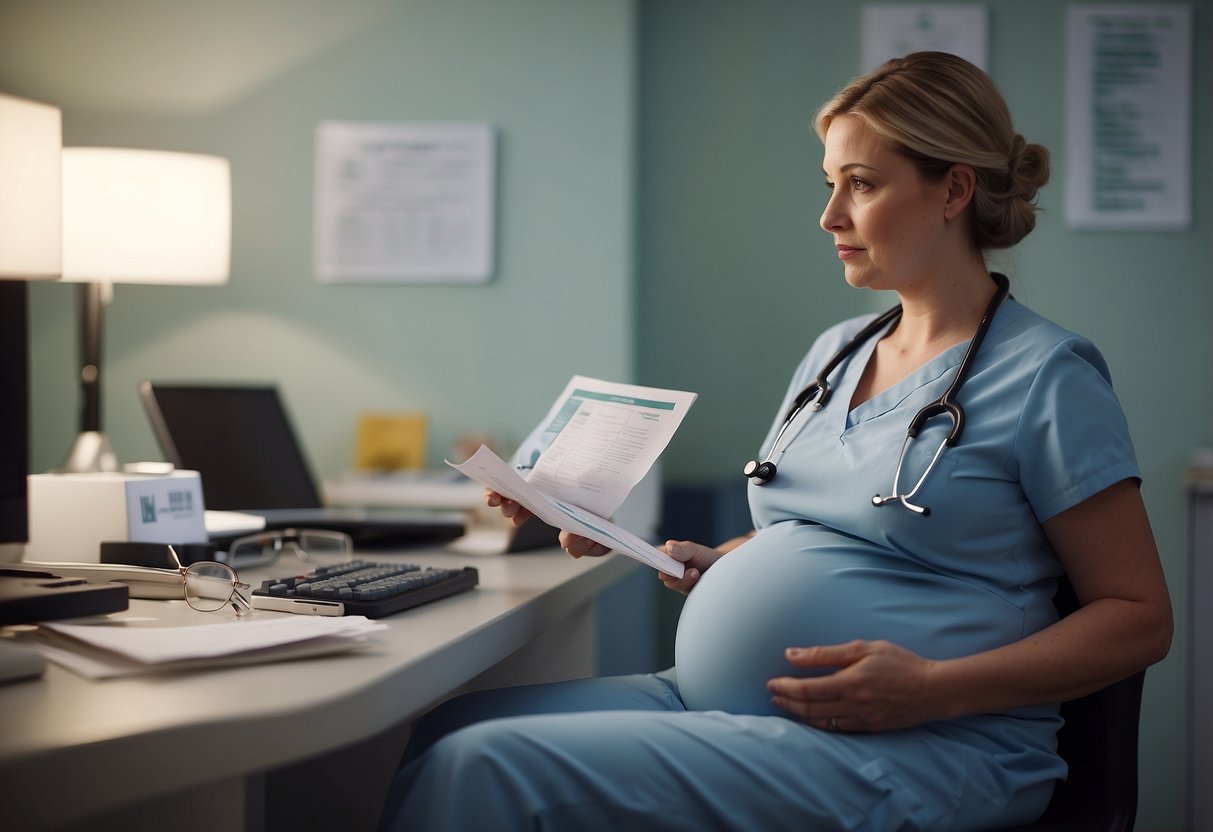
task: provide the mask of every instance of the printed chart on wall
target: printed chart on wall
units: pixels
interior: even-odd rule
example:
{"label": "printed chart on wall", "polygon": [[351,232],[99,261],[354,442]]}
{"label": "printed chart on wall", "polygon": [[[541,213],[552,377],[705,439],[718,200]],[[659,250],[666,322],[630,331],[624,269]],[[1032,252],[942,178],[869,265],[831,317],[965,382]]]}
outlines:
{"label": "printed chart on wall", "polygon": [[987,69],[988,11],[983,5],[962,3],[902,4],[873,3],[863,5],[861,31],[862,72],[871,71],[890,59],[918,51],[942,51],[961,56],[980,68]]}
{"label": "printed chart on wall", "polygon": [[326,122],[317,126],[315,172],[315,274],[323,282],[479,283],[489,281],[494,269],[494,206],[495,134],[491,125],[400,122]]}
{"label": "printed chart on wall", "polygon": [[1190,223],[1192,44],[1192,7],[1185,5],[1078,5],[1068,9],[1065,209],[1068,226],[1080,230],[1184,230]]}

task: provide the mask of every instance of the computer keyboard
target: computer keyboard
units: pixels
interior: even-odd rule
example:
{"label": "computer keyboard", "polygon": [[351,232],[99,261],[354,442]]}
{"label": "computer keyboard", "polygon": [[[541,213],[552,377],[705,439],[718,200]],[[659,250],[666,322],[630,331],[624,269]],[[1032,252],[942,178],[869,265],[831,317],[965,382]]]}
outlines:
{"label": "computer keyboard", "polygon": [[363,615],[369,618],[379,618],[474,588],[478,583],[478,571],[470,566],[456,569],[422,568],[415,564],[354,560],[338,564],[319,566],[306,573],[263,581],[252,593],[254,608],[327,615]]}

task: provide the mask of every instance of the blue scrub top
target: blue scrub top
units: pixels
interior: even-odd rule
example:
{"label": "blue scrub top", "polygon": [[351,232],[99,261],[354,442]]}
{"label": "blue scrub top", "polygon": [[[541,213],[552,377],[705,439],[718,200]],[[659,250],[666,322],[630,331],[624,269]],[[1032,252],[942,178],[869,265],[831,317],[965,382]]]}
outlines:
{"label": "blue scrub top", "polygon": [[[925,518],[895,503],[874,508],[872,495],[890,495],[898,457],[911,417],[950,385],[968,344],[953,346],[897,384],[848,412],[849,402],[880,334],[861,346],[829,378],[834,394],[822,411],[800,413],[776,448],[777,478],[766,484],[749,486],[750,504],[758,534],[707,570],[684,604],[675,644],[679,692],[690,709],[775,715],[765,684],[772,677],[797,673],[782,656],[785,647],[839,644],[855,638],[886,639],[930,658],[960,657],[1014,642],[1055,622],[1054,579],[1064,571],[1041,528],[1043,522],[1120,480],[1140,477],[1127,426],[1101,354],[1088,342],[1009,299],[1000,307],[958,397],[967,415],[960,443],[946,451],[913,501],[932,510]],[[817,340],[797,371],[761,451],[767,455],[795,395],[810,383],[828,359],[873,317],[865,316],[836,325]],[[907,456],[900,491],[911,489],[951,426],[950,419],[937,417],[922,430]],[[1048,743],[1056,729],[1056,707],[1016,711],[1018,722],[1040,720],[1039,742]]]}

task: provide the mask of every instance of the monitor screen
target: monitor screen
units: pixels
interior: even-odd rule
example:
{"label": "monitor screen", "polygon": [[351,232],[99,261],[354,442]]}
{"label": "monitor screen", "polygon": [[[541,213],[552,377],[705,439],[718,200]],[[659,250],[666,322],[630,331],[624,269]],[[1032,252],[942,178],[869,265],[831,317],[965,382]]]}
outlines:
{"label": "monitor screen", "polygon": [[26,283],[19,281],[0,281],[0,516],[0,543],[22,543],[28,541],[28,512],[27,479],[29,468],[29,416],[27,294]]}
{"label": "monitor screen", "polygon": [[206,509],[230,510],[309,508],[321,506],[319,494],[276,389],[269,386],[178,385],[144,381],[139,389],[158,441],[167,460],[179,468],[200,472]]}

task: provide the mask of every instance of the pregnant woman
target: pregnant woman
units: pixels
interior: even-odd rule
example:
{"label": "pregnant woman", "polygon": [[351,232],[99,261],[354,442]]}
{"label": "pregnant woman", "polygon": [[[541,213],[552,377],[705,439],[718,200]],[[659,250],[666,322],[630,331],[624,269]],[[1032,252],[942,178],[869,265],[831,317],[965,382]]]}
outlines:
{"label": "pregnant woman", "polygon": [[[1014,245],[1035,227],[1035,196],[1049,176],[1047,151],[1016,134],[1005,104],[987,75],[954,55],[919,53],[890,62],[846,87],[816,114],[828,198],[819,224],[831,237],[850,286],[895,292],[901,303],[889,313],[842,322],[819,337],[798,369],[756,459],[745,467],[755,532],[719,547],[670,540],[664,549],[688,567],[682,579],[660,576],[669,588],[688,594],[678,626],[674,668],[659,673],[490,691],[454,699],[419,721],[383,813],[384,829],[972,830],[1027,823],[1039,817],[1066,765],[1055,753],[1059,703],[1104,687],[1163,658],[1173,625],[1168,594],[1142,498],[1133,447],[1104,359],[1092,344],[1024,307],[1010,296],[1008,279],[987,269],[985,253]],[[1075,588],[1081,609],[1059,621],[1051,600],[1063,573]],[[561,543],[573,556],[603,555],[603,546],[564,532]],[[488,502],[519,523],[526,510],[490,492]]]}

